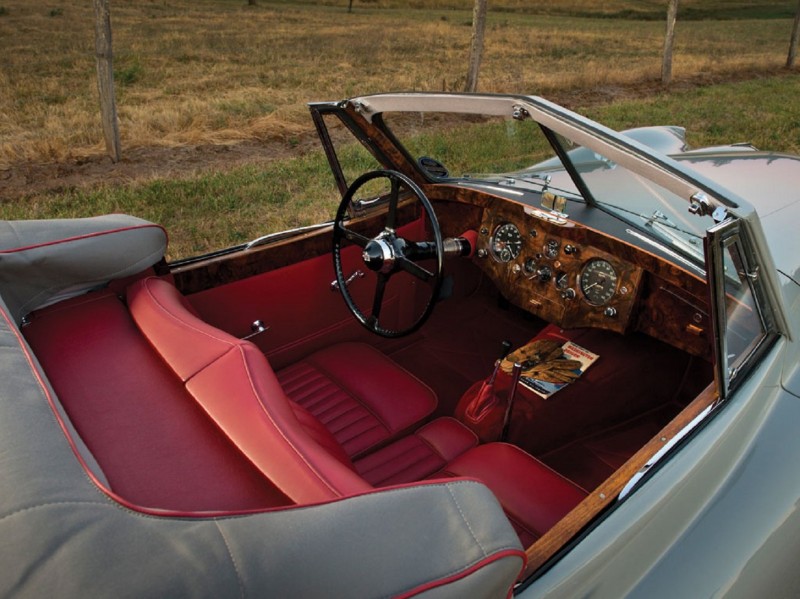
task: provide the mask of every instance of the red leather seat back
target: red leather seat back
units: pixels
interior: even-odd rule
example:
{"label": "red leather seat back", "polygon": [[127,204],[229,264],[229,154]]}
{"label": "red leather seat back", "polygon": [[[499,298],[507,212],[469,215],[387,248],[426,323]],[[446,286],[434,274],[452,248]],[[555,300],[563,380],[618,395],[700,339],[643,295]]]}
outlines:
{"label": "red leather seat back", "polygon": [[155,352],[134,323],[126,306],[111,291],[102,291],[67,300],[34,313],[29,324],[23,330],[71,422],[99,467],[110,490],[134,505],[186,512],[253,510],[292,504],[232,444],[188,393],[183,383]]}
{"label": "red leather seat back", "polygon": [[325,428],[300,412],[305,422],[298,420],[297,410],[286,397],[265,357],[252,343],[237,339],[206,324],[191,311],[177,289],[169,283],[157,278],[146,278],[128,288],[128,304],[134,321],[165,362],[185,383],[186,389],[216,424],[260,471],[289,498],[299,504],[321,501],[370,490],[370,485],[355,473],[341,447]]}

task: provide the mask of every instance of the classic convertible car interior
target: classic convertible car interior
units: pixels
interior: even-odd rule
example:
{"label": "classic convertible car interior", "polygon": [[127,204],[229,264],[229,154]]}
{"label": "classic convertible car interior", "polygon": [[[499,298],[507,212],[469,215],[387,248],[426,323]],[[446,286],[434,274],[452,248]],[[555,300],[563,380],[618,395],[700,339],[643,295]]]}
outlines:
{"label": "classic convertible car interior", "polygon": [[[93,484],[122,506],[148,515],[188,517],[255,513],[295,506],[315,505],[385,489],[445,480],[478,479],[496,496],[524,549],[528,576],[596,520],[649,459],[715,398],[709,301],[705,278],[629,232],[610,212],[551,193],[480,181],[450,181],[433,160],[408,165],[378,121],[358,124],[383,167],[347,186],[335,222],[195,259],[165,262],[166,233],[156,225],[126,216],[7,224],[2,266],[3,297],[53,392],[53,409]],[[363,116],[363,107],[353,104],[314,107],[317,125],[333,114],[347,125]],[[588,364],[562,361],[565,343],[592,357]],[[556,384],[556,394],[543,393],[535,378]]]}

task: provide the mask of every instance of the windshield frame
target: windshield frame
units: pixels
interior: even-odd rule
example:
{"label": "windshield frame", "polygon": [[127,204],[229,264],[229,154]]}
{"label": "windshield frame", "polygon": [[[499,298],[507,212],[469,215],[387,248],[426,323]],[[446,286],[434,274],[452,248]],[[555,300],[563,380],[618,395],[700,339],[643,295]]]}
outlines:
{"label": "windshield frame", "polygon": [[659,153],[636,141],[569,110],[536,96],[437,93],[421,93],[409,92],[358,97],[343,102],[372,124],[377,116],[385,112],[427,112],[458,113],[517,118],[531,118],[541,126],[595,152],[668,189],[691,204],[694,197],[705,196],[710,209],[721,207],[728,210],[738,210],[740,217],[752,210],[746,202],[731,192],[667,156]]}
{"label": "windshield frame", "polygon": [[[712,220],[700,221],[701,217],[723,218],[728,212],[741,217],[754,211],[742,199],[668,156],[578,114],[536,96],[437,93],[397,93],[361,97],[342,102],[340,106],[351,109],[387,137],[401,152],[405,161],[415,169],[417,175],[431,183],[468,182],[465,177],[434,177],[420,166],[383,117],[383,113],[444,113],[485,116],[519,120],[531,120],[538,125],[561,164],[560,170],[565,172],[583,202],[590,207],[597,208],[620,220],[661,246],[669,248],[698,267],[705,267],[702,247],[695,242],[701,241]],[[643,205],[639,213],[632,207],[601,200],[592,190],[592,186],[581,174],[581,165],[574,162],[569,153],[577,147],[582,147],[630,174],[626,180],[654,186],[670,193],[661,199],[654,212],[651,205]],[[678,241],[662,229],[671,227],[687,235]],[[668,201],[670,195],[686,202],[687,215],[674,201]],[[696,218],[697,226],[688,226],[688,232],[677,225]],[[503,183],[514,187],[513,173],[507,173]],[[570,195],[555,189],[551,190],[558,195]],[[545,183],[540,191],[550,191]],[[504,178],[504,173],[496,173],[496,177]],[[626,213],[636,214],[637,219],[630,217]]]}

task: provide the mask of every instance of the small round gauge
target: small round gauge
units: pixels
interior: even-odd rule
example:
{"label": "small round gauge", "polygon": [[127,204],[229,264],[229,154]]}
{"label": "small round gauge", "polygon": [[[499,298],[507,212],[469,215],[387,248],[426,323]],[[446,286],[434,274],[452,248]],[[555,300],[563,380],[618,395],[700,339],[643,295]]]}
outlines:
{"label": "small round gauge", "polygon": [[556,258],[558,255],[560,247],[559,241],[552,239],[545,244],[544,249],[545,257],[552,259]]}
{"label": "small round gauge", "polygon": [[491,252],[494,258],[501,262],[509,262],[519,257],[522,247],[522,237],[520,232],[514,224],[510,223],[505,223],[498,226],[492,236],[490,243]]}
{"label": "small round gauge", "polygon": [[618,277],[614,268],[608,261],[601,259],[594,259],[587,262],[582,269],[579,278],[579,286],[587,302],[598,307],[605,304],[614,296],[616,289]]}
{"label": "small round gauge", "polygon": [[562,271],[557,271],[555,278],[555,282],[556,288],[561,290],[566,289],[569,285],[569,276],[566,272]]}

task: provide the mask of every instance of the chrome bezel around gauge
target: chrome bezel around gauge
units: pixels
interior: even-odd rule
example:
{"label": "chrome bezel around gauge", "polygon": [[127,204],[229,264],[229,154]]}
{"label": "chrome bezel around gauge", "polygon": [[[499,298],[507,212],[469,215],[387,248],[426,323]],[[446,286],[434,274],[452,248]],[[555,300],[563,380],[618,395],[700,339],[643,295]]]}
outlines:
{"label": "chrome bezel around gauge", "polygon": [[496,227],[490,239],[489,248],[491,256],[497,261],[503,263],[507,263],[518,258],[521,254],[523,241],[521,233],[515,224],[508,222],[504,222]]}
{"label": "chrome bezel around gauge", "polygon": [[608,260],[596,258],[588,261],[584,264],[578,277],[578,285],[586,302],[594,306],[604,306],[616,295],[619,278],[615,268]]}
{"label": "chrome bezel around gauge", "polygon": [[550,259],[554,259],[558,257],[560,248],[560,242],[555,239],[550,239],[545,243],[543,247],[543,251],[545,256]]}

